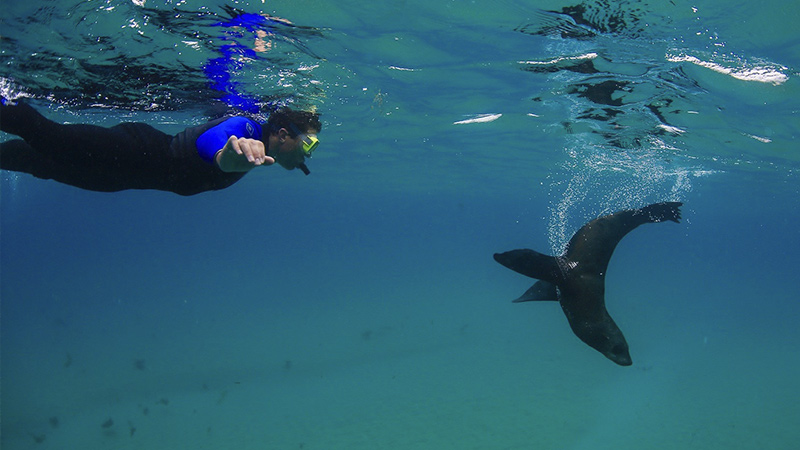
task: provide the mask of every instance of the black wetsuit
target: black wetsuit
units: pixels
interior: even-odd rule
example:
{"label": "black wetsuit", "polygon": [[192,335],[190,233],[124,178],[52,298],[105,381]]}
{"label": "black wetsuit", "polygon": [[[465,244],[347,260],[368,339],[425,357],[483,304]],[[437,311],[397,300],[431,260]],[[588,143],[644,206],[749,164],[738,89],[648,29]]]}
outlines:
{"label": "black wetsuit", "polygon": [[245,172],[227,173],[199,157],[195,142],[200,135],[228,119],[223,118],[195,127],[188,128],[172,137],[144,123],[123,123],[109,128],[83,124],[62,125],[47,119],[27,104],[0,105],[0,130],[22,137],[0,144],[0,169],[28,173],[41,179],[51,179],[87,190],[111,192],[129,189],[152,189],[169,191],[182,195],[193,195],[201,192],[226,188],[243,177]]}

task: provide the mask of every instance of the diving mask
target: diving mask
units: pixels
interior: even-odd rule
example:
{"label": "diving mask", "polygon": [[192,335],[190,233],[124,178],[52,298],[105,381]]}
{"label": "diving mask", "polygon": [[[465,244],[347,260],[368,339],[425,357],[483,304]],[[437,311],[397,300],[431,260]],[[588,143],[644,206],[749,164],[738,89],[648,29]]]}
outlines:
{"label": "diving mask", "polygon": [[303,133],[298,136],[298,138],[302,144],[302,149],[305,157],[311,157],[312,152],[318,147],[319,141],[316,135]]}

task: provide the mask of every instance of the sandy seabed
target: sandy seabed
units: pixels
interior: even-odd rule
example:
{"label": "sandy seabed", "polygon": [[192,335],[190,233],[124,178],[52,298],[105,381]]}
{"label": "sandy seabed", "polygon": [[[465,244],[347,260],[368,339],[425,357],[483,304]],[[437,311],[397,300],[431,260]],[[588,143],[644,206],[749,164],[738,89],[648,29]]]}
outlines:
{"label": "sandy seabed", "polygon": [[[84,405],[72,398],[70,409],[61,409],[55,425],[43,411],[41,419],[4,423],[3,449],[347,449],[610,449],[629,448],[652,449],[693,448],[714,449],[793,448],[800,434],[796,427],[800,418],[791,384],[800,370],[796,361],[776,372],[768,369],[788,349],[773,346],[771,355],[753,351],[768,344],[706,336],[661,346],[656,339],[638,346],[640,363],[624,369],[601,357],[563,330],[552,338],[560,344],[546,349],[519,344],[519,339],[535,339],[535,329],[522,336],[513,336],[511,330],[501,330],[488,340],[483,329],[464,327],[430,345],[409,346],[407,337],[420,332],[388,328],[360,336],[362,348],[342,360],[331,354],[239,370],[217,370],[195,386],[177,389],[174,376],[167,382],[157,374],[147,374],[138,381],[126,381]],[[763,360],[743,361],[743,353]]]}

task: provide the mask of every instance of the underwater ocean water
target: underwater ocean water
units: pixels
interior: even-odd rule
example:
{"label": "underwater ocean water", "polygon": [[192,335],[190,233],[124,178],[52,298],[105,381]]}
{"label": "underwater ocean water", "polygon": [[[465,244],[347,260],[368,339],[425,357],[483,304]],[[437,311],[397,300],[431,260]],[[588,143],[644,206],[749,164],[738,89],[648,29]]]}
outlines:
{"label": "underwater ocean water", "polygon": [[[160,191],[92,192],[3,170],[0,182],[0,445],[4,449],[791,449],[800,438],[800,301],[800,62],[800,3],[779,1],[447,0],[436,2],[148,0],[6,2],[0,13],[0,90],[5,98],[28,102],[54,121],[107,125],[140,120],[172,134],[232,110],[266,113],[277,105],[317,109],[324,125],[308,176],[276,167],[260,168],[225,190],[184,197]],[[597,216],[662,201],[683,201],[683,221],[642,225],[618,244],[606,276],[606,306],[628,341],[633,366],[618,366],[576,338],[556,302],[511,303],[534,282],[493,262],[492,254],[523,247],[558,255],[577,228]]]}

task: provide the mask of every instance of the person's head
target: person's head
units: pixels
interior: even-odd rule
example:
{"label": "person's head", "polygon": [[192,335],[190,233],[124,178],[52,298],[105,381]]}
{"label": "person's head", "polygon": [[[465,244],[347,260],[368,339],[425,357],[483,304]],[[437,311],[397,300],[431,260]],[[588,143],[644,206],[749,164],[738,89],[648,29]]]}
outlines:
{"label": "person's head", "polygon": [[285,107],[275,111],[270,115],[265,127],[268,133],[268,155],[274,157],[277,163],[289,170],[299,168],[308,175],[309,171],[304,162],[306,157],[310,157],[318,142],[316,135],[321,131],[321,125],[318,114],[305,111],[297,111]]}

